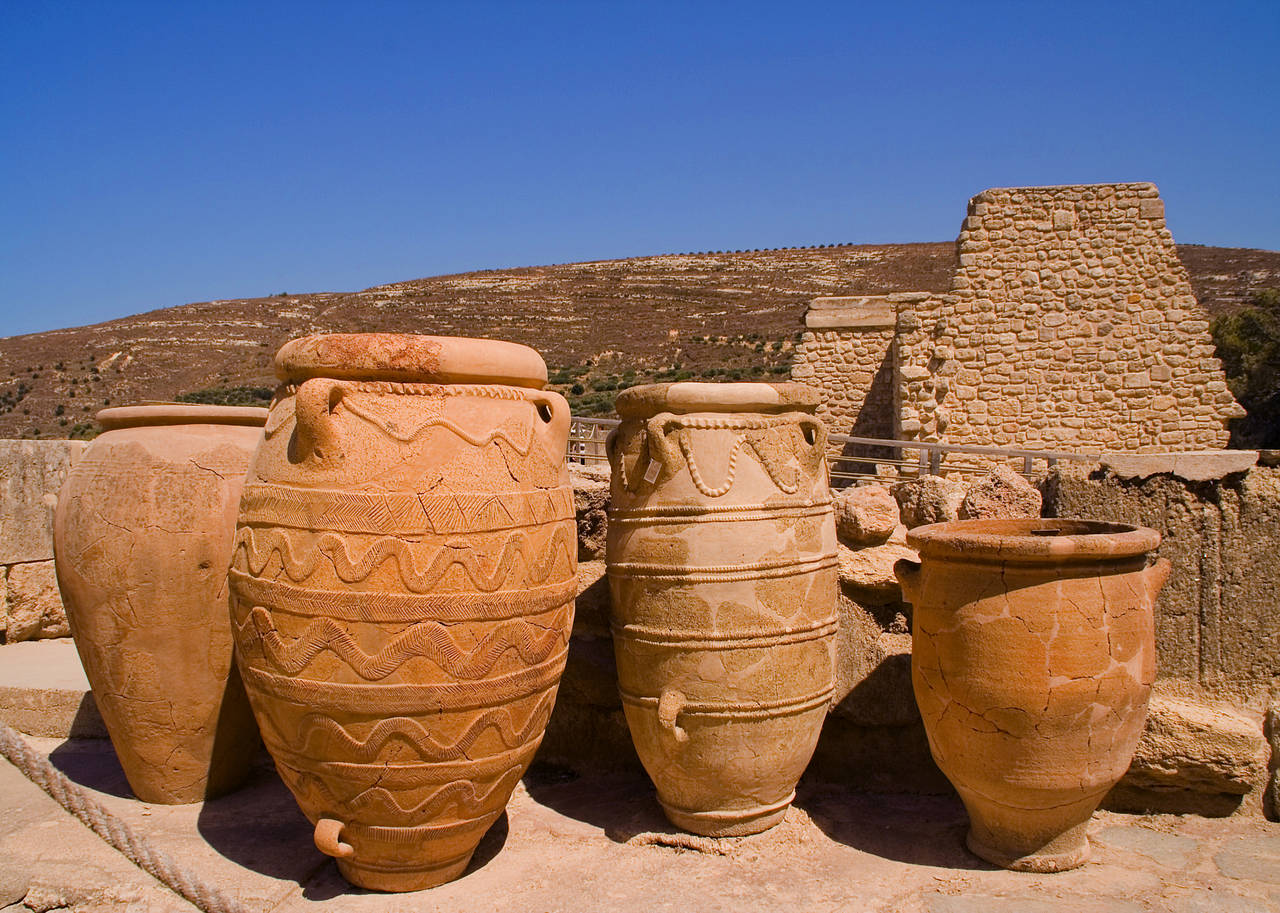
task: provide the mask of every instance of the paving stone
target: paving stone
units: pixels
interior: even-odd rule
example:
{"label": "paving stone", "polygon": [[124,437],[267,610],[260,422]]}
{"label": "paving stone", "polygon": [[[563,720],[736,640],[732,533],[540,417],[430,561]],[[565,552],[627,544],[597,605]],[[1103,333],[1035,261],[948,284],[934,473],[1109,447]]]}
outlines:
{"label": "paving stone", "polygon": [[1075,896],[1046,899],[1029,895],[985,896],[966,894],[933,897],[927,907],[930,913],[1143,913],[1143,908],[1127,901],[1111,899],[1099,899]]}
{"label": "paving stone", "polygon": [[1232,878],[1280,884],[1280,836],[1259,836],[1238,838],[1224,845],[1214,858],[1220,873]]}
{"label": "paving stone", "polygon": [[1192,838],[1169,834],[1140,827],[1109,827],[1097,834],[1093,839],[1113,848],[1139,853],[1166,867],[1180,869],[1185,867],[1198,843]]}
{"label": "paving stone", "polygon": [[1197,890],[1176,896],[1167,896],[1161,899],[1167,913],[1256,913],[1263,909],[1275,909],[1269,904],[1265,904],[1255,897],[1246,897],[1223,890]]}

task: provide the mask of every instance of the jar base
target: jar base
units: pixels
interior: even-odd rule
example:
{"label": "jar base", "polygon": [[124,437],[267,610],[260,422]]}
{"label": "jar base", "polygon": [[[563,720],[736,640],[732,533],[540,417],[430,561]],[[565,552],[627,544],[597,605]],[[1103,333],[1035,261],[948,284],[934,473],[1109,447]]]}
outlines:
{"label": "jar base", "polygon": [[1078,835],[1078,840],[1064,841],[1055,839],[1053,848],[1046,852],[1036,852],[1020,855],[996,848],[982,842],[971,827],[966,836],[966,846],[973,853],[984,860],[1011,871],[1038,873],[1053,873],[1067,871],[1078,867],[1089,861],[1091,850],[1082,826]]}
{"label": "jar base", "polygon": [[429,867],[424,865],[399,868],[360,865],[348,859],[336,859],[340,874],[347,881],[358,888],[390,893],[402,893],[418,891],[438,886],[457,879],[464,873],[471,860],[473,853],[469,852],[462,857]]}
{"label": "jar base", "polygon": [[663,811],[670,822],[680,828],[698,835],[712,837],[734,837],[747,836],[765,831],[782,821],[795,796],[794,790],[783,801],[767,805],[744,809],[697,811],[684,810],[662,803]]}

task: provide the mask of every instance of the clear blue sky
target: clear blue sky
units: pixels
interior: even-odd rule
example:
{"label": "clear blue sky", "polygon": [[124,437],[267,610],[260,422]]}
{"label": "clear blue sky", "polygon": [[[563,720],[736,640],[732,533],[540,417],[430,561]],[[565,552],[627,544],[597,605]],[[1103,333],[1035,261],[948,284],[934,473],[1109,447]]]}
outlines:
{"label": "clear blue sky", "polygon": [[1280,249],[1280,2],[937,3],[557,2],[342,3],[38,2],[0,1],[0,336],[82,324],[191,301],[291,292],[345,290],[447,272],[706,249],[953,239],[969,197],[989,186],[1143,180],[1159,183],[1177,241]]}

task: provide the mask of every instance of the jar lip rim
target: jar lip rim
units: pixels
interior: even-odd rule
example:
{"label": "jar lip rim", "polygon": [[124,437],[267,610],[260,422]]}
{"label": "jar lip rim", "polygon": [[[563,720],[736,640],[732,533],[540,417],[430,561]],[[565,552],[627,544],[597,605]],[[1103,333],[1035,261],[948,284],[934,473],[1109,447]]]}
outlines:
{"label": "jar lip rim", "polygon": [[621,391],[615,399],[615,409],[622,418],[643,418],[666,412],[677,414],[743,412],[774,413],[793,412],[814,413],[822,398],[813,387],[794,382],[739,381],[735,382],[678,381],[666,383],[637,385]]}
{"label": "jar lip rim", "polygon": [[950,558],[1002,559],[1014,561],[1125,559],[1146,554],[1159,546],[1162,536],[1157,530],[1133,524],[1075,518],[1028,518],[963,520],[919,526],[907,532],[907,543],[923,557]]}
{"label": "jar lip rim", "polygon": [[95,415],[96,421],[107,430],[113,430],[130,427],[207,424],[260,427],[265,426],[270,411],[262,407],[218,405],[172,402],[145,402],[137,404],[109,408],[98,411]]}
{"label": "jar lip rim", "polygon": [[351,334],[314,334],[293,339],[283,345],[276,354],[274,365],[276,376],[284,382],[299,382],[318,377],[346,380],[381,380],[432,383],[489,383],[537,389],[547,386],[547,369],[542,356],[531,347],[511,341],[473,337],[383,333],[355,333]]}

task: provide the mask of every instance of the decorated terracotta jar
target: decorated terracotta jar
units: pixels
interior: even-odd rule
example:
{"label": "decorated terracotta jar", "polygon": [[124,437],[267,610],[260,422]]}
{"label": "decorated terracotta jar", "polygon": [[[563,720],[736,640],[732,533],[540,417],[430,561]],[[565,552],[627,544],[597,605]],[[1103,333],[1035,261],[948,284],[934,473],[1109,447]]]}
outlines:
{"label": "decorated terracotta jar", "polygon": [[486,830],[497,820],[541,741],[565,662],[576,590],[576,526],[565,458],[570,413],[562,396],[543,390],[547,372],[541,356],[526,346],[493,340],[381,334],[311,336],[291,341],[275,357],[281,385],[242,497],[231,574],[237,653],[252,704],[278,771],[315,827],[315,842],[357,886],[388,891],[419,890],[460,876]]}
{"label": "decorated terracotta jar", "polygon": [[781,821],[793,798],[795,785],[814,751],[833,688],[837,587],[836,537],[824,450],[827,432],[813,413],[818,401],[814,390],[794,383],[677,383],[632,387],[618,395],[616,407],[623,421],[608,444],[612,481],[607,547],[613,634],[622,701],[636,749],[653,782],[666,815],[678,827],[703,835],[730,836],[759,832]]}
{"label": "decorated terracotta jar", "polygon": [[72,634],[105,724],[133,792],[142,801],[167,804],[196,802],[231,790],[245,779],[258,746],[258,734],[233,661],[226,575],[231,556],[237,506],[249,460],[263,433],[266,409],[174,403],[111,408],[96,414],[105,432],[91,442],[66,479],[56,506],[54,529],[56,571]]}
{"label": "decorated terracotta jar", "polygon": [[919,552],[920,562],[899,561],[894,569],[913,608],[912,682],[934,758],[959,793],[970,815],[969,849],[1003,868],[1050,873],[1077,867],[1088,859],[1087,823],[1100,801],[1127,770],[1143,729],[1155,666],[1153,604],[1171,568],[1166,560],[1146,564],[1161,538],[1155,530],[1114,523],[1065,519],[963,521],[916,527],[907,540]]}

